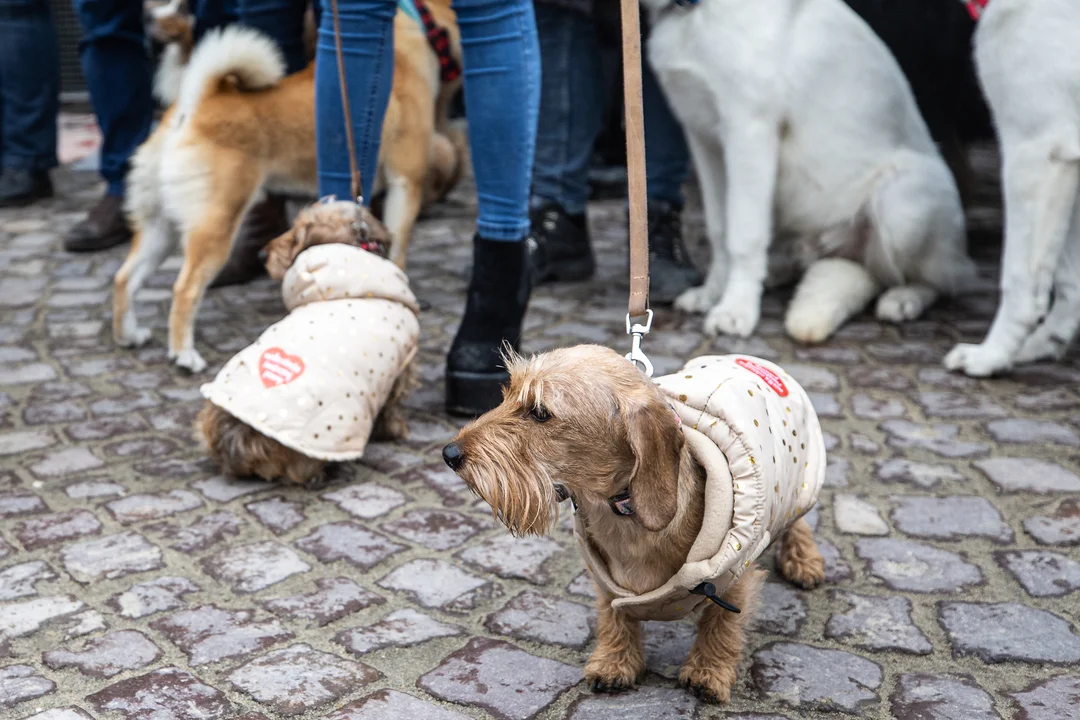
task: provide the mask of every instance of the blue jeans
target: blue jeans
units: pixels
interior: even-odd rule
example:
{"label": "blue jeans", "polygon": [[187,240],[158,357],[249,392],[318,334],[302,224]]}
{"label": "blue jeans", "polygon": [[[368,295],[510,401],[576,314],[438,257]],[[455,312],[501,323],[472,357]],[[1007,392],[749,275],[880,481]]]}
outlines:
{"label": "blue jeans", "polygon": [[[544,119],[537,136],[535,166],[533,172],[533,194],[539,201],[554,201],[573,215],[584,213],[589,195],[588,171],[595,141],[601,127],[603,108],[599,51],[594,20],[585,14],[559,6],[543,3],[535,6],[542,61],[541,115]],[[673,115],[649,65],[643,64],[643,94],[646,149],[647,194],[650,200],[662,200],[680,207],[683,203],[682,186],[689,171],[689,155],[681,127]]]}
{"label": "blue jeans", "polygon": [[208,30],[227,26],[237,21],[239,16],[239,0],[189,0],[188,4],[190,11],[195,19],[194,36],[196,43]]}
{"label": "blue jeans", "polygon": [[0,166],[35,171],[47,170],[57,165],[57,121],[60,85],[58,49],[54,27],[47,0],[0,0]]}
{"label": "blue jeans", "polygon": [[[488,240],[520,241],[527,233],[530,178],[535,142],[540,86],[540,59],[531,0],[456,0],[453,5],[461,33],[464,58],[464,83],[470,145],[479,203],[478,234]],[[396,9],[395,0],[339,0],[340,23],[353,130],[362,182],[368,191],[376,172],[382,126],[393,76],[393,19]],[[320,195],[350,196],[350,175],[330,7],[324,6],[321,19],[316,61],[316,134]]]}
{"label": "blue jeans", "polygon": [[[291,73],[299,71],[308,64],[303,41],[303,20],[308,3],[304,0],[237,0],[240,22],[244,25],[261,31],[273,39],[281,49],[286,62],[286,72]],[[312,3],[317,14],[319,10],[319,1]],[[341,0],[338,7],[343,6],[347,4],[345,0]],[[211,3],[215,0],[202,0]]]}
{"label": "blue jeans", "polygon": [[148,57],[143,22],[143,3],[139,0],[73,0],[84,34],[80,48],[83,69],[95,114],[103,136],[100,171],[108,184],[107,193],[114,196],[123,196],[125,178],[130,157],[149,134],[154,108],[151,92],[151,66]]}

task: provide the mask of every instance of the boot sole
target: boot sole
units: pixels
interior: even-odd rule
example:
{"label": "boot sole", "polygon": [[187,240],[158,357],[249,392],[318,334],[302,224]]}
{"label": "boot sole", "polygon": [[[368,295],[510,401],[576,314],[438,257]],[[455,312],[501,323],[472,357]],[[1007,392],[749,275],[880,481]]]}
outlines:
{"label": "boot sole", "polygon": [[446,410],[449,414],[461,417],[477,417],[492,409],[501,403],[503,386],[509,381],[509,374],[505,371],[484,373],[448,370],[445,377],[446,397]]}

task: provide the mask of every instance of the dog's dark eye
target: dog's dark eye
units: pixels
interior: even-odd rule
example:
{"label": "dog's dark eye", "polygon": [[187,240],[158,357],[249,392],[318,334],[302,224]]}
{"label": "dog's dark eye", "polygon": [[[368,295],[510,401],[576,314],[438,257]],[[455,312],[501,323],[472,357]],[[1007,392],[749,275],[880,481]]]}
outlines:
{"label": "dog's dark eye", "polygon": [[550,413],[545,409],[541,407],[533,407],[529,412],[530,417],[535,421],[539,423],[544,423],[551,419]]}

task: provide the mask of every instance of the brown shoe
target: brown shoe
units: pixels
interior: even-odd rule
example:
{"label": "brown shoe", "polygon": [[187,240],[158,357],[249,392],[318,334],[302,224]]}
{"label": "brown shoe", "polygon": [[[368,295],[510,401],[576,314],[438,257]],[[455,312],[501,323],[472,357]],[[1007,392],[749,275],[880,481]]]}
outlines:
{"label": "brown shoe", "polygon": [[249,209],[241,224],[228,261],[211,284],[212,288],[243,284],[262,276],[266,273],[264,265],[259,258],[259,254],[269,241],[287,231],[289,227],[284,197],[276,195],[267,195],[266,199],[255,204]]}
{"label": "brown shoe", "polygon": [[92,252],[108,249],[129,241],[132,233],[127,223],[123,210],[123,197],[105,195],[89,212],[87,218],[72,228],[64,241],[64,248],[70,252]]}

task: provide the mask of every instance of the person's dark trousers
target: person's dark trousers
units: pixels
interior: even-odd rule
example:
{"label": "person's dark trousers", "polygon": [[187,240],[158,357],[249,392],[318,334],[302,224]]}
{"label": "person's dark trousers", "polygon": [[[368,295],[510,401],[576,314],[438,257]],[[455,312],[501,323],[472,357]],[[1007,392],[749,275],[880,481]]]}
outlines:
{"label": "person's dark trousers", "polygon": [[100,173],[108,183],[107,195],[117,197],[123,196],[125,178],[130,158],[149,133],[154,109],[151,93],[152,72],[144,34],[142,0],[73,0],[84,34],[80,48],[83,69],[95,114],[103,136]]}
{"label": "person's dark trousers", "polygon": [[52,194],[47,171],[57,165],[57,119],[60,85],[58,52],[55,32],[47,0],[0,0],[0,166],[3,170],[2,195],[19,205]]}
{"label": "person's dark trousers", "polygon": [[[291,73],[297,72],[308,65],[303,38],[304,24],[304,16],[309,4],[306,0],[237,0],[239,12],[239,21],[244,25],[261,31],[277,42],[282,51],[286,61],[286,72]],[[314,1],[312,9],[319,15],[319,3]]]}
{"label": "person's dark trousers", "polygon": [[189,0],[188,6],[195,19],[194,38],[197,43],[208,30],[225,27],[234,23],[239,19],[239,0]]}

